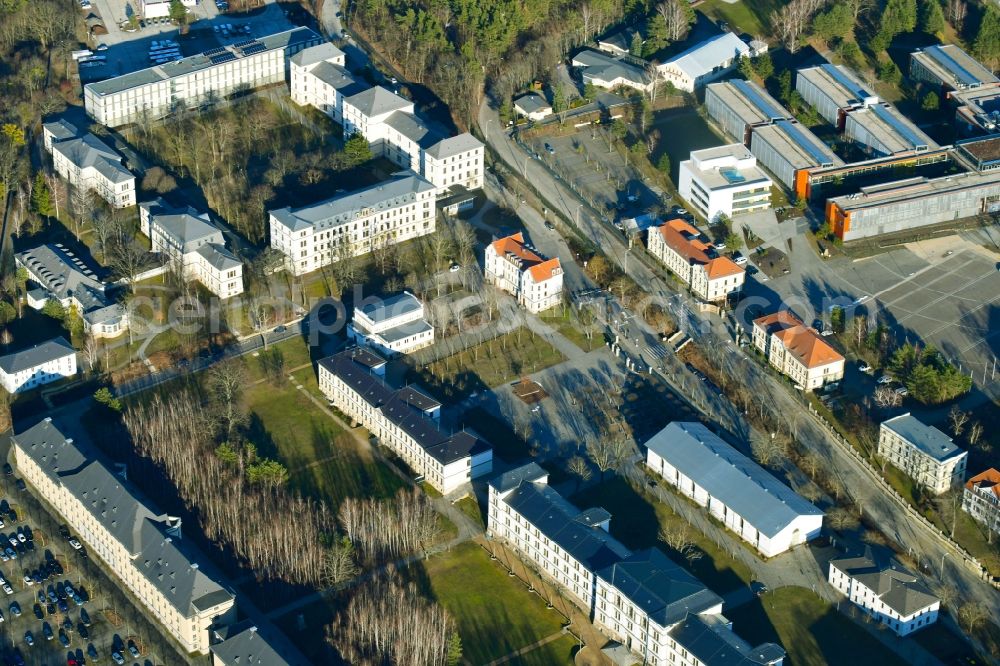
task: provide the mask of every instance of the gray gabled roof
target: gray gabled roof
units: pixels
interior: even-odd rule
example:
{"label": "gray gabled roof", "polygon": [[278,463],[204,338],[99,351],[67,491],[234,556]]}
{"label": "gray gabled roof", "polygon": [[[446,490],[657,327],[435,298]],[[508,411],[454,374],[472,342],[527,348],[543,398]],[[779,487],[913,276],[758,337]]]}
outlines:
{"label": "gray gabled roof", "polygon": [[522,466],[505,472],[493,478],[489,481],[489,485],[499,492],[502,493],[516,487],[522,483],[538,481],[548,476],[548,472],[536,463],[532,462]]}
{"label": "gray gabled roof", "polygon": [[310,72],[312,75],[338,91],[342,96],[349,97],[365,90],[366,86],[355,79],[345,67],[328,62],[322,62],[315,66]]}
{"label": "gray gabled roof", "polygon": [[36,282],[59,300],[72,297],[79,301],[85,314],[108,306],[109,302],[105,295],[105,288],[82,258],[66,248],[60,243],[44,245],[15,254],[18,263],[27,269],[32,280]]}
{"label": "gray gabled roof", "polygon": [[904,618],[939,601],[940,600],[887,550],[867,545],[861,553],[842,558],[831,560],[830,565],[856,580],[870,589],[887,605]]}
{"label": "gray gabled roof", "polygon": [[749,54],[750,48],[732,32],[726,32],[710,38],[669,59],[666,64],[674,65],[694,79],[709,73],[722,64],[737,57]]}
{"label": "gray gabled roof", "polygon": [[417,144],[423,149],[428,149],[440,140],[440,136],[414,115],[403,111],[396,111],[389,115],[384,123]]}
{"label": "gray gabled roof", "polygon": [[433,328],[425,319],[418,319],[413,321],[407,322],[391,328],[384,330],[377,334],[381,338],[390,343],[422,333],[433,330]]}
{"label": "gray gabled roof", "polygon": [[93,134],[87,133],[81,137],[72,139],[63,140],[53,144],[52,150],[61,154],[72,164],[80,169],[93,167],[106,178],[112,182],[119,183],[135,179],[134,175],[121,164],[121,156],[115,151]]}
{"label": "gray gabled roof", "polygon": [[51,361],[75,354],[75,350],[62,336],[0,357],[0,367],[6,374],[14,374],[21,371],[35,368]]}
{"label": "gray gabled roof", "polygon": [[701,615],[692,613],[667,632],[673,639],[704,666],[745,666],[774,664],[785,658],[785,652],[778,644],[766,643],[753,647],[730,630],[728,624],[722,616],[712,615]]}
{"label": "gray gabled roof", "polygon": [[625,559],[596,572],[597,576],[615,588],[661,627],[668,627],[680,621],[689,613],[702,613],[722,604],[722,599],[680,566],[672,561],[658,549],[652,548],[633,553]]}
{"label": "gray gabled roof", "polygon": [[75,138],[80,135],[80,130],[74,125],[65,119],[61,118],[56,120],[45,123],[43,127],[48,133],[52,134],[53,140],[57,142]]}
{"label": "gray gabled roof", "polygon": [[551,106],[539,93],[528,93],[514,100],[514,104],[517,109],[526,114],[533,113],[546,109],[551,110]]}
{"label": "gray gabled roof", "polygon": [[207,242],[211,243],[224,244],[224,238],[221,231],[209,220],[207,214],[196,215],[189,212],[150,215],[150,226],[159,229],[175,243],[181,247],[181,251],[185,253],[196,249],[202,244]]}
{"label": "gray gabled roof", "polygon": [[911,444],[924,454],[938,461],[943,461],[955,456],[964,455],[966,452],[953,443],[952,439],[938,429],[927,425],[911,415],[907,413],[882,422],[881,426],[897,435]]}
{"label": "gray gabled roof", "polygon": [[444,159],[453,156],[462,154],[476,149],[483,148],[483,144],[477,139],[469,133],[464,133],[456,136],[443,139],[432,146],[427,150],[427,154],[436,159]]}
{"label": "gray gabled roof", "polygon": [[614,58],[598,51],[587,49],[573,57],[573,65],[586,68],[584,75],[606,81],[612,81],[618,78],[623,78],[639,85],[644,85],[648,83],[649,77],[643,69],[628,62]]}
{"label": "gray gabled roof", "polygon": [[295,666],[305,663],[301,655],[289,653],[288,641],[273,630],[263,632],[248,621],[238,625],[225,633],[225,640],[210,647],[216,661],[225,666]]}
{"label": "gray gabled roof", "polygon": [[196,251],[200,255],[214,268],[220,271],[227,270],[241,266],[242,262],[229,250],[224,245],[213,243],[200,246]]}
{"label": "gray gabled roof", "polygon": [[329,228],[352,221],[362,210],[375,209],[387,209],[415,201],[417,194],[435,190],[435,186],[425,179],[411,172],[407,172],[390,180],[308,206],[295,209],[288,207],[270,211],[271,215],[279,222],[294,231],[312,227]]}
{"label": "gray gabled roof", "polygon": [[381,298],[375,298],[368,302],[362,304],[360,308],[364,315],[374,322],[377,323],[413,312],[420,311],[424,305],[412,293],[404,292]]}
{"label": "gray gabled roof", "polygon": [[291,58],[291,62],[299,66],[308,66],[327,61],[344,58],[344,52],[331,43],[325,42],[320,44],[309,47],[297,53]]}
{"label": "gray gabled roof", "polygon": [[699,422],[673,422],[651,438],[645,445],[725,505],[766,536],[773,537],[798,517],[822,515],[821,511],[779,481],[749,458],[733,448]]}
{"label": "gray gabled roof", "polygon": [[383,114],[406,109],[412,109],[413,103],[381,86],[376,86],[345,99],[345,104],[349,104],[368,117],[378,116]]}

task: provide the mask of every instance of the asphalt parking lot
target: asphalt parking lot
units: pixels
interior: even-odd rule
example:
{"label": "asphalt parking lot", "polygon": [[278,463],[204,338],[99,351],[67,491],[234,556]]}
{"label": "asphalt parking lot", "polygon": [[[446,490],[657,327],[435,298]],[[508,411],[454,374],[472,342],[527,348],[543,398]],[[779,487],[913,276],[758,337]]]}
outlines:
{"label": "asphalt parking lot", "polygon": [[[135,623],[136,612],[121,596],[116,583],[104,578],[85,554],[86,544],[77,551],[60,532],[60,526],[27,490],[18,490],[16,475],[4,473],[0,482],[0,514],[3,549],[10,548],[16,557],[4,550],[0,564],[0,573],[11,589],[10,593],[0,582],[0,638],[3,663],[36,666],[56,664],[112,664],[111,653],[116,646],[123,656],[123,664],[145,666],[165,663],[150,653],[144,622]],[[136,659],[128,652],[127,643],[131,640],[140,653]],[[24,580],[26,575],[36,577],[30,584]]]}

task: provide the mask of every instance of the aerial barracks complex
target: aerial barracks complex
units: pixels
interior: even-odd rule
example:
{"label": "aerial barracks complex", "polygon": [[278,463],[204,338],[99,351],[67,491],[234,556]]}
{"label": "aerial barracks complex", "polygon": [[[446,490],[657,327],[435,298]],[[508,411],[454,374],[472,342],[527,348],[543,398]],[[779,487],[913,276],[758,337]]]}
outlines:
{"label": "aerial barracks complex", "polygon": [[[835,235],[846,242],[1000,211],[1000,135],[979,136],[1000,130],[1000,79],[955,45],[927,47],[911,54],[910,72],[913,78],[940,86],[943,98],[954,107],[959,130],[974,137],[956,142],[954,146],[940,146],[890,104],[883,101],[845,67],[827,64],[797,70],[795,89],[862,159],[847,163],[818,137],[794,119],[790,112],[753,81],[733,80],[709,84],[704,94],[707,113],[720,129],[747,147],[760,165],[767,170],[798,199],[816,201],[835,183],[837,191],[825,201],[825,218]],[[936,163],[950,163],[959,173],[892,180],[895,169],[921,167]],[[844,192],[844,183],[863,178],[865,184]],[[871,180],[884,173],[884,183]]]}

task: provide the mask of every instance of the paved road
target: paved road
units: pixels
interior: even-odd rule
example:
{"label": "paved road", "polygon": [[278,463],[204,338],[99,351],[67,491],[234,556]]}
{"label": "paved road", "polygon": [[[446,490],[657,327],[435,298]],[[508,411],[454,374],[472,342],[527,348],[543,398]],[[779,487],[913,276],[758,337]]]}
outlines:
{"label": "paved road", "polygon": [[[836,441],[787,389],[782,383],[747,357],[734,345],[729,345],[730,332],[722,322],[705,318],[692,309],[686,295],[674,301],[675,291],[651,267],[633,257],[626,266],[627,246],[624,237],[608,223],[589,210],[562,182],[555,179],[539,161],[530,159],[501,131],[495,111],[484,104],[480,109],[479,122],[490,145],[511,169],[523,175],[566,220],[575,220],[579,229],[620,265],[651,295],[672,303],[671,308],[683,329],[705,348],[728,349],[722,353],[732,377],[739,377],[754,395],[767,397],[776,412],[789,420],[788,430],[795,433],[800,444],[820,456],[827,469],[835,470],[855,503],[901,547],[930,569],[931,582],[959,590],[966,599],[981,602],[994,611],[1000,607],[1000,593],[962,562],[963,555],[921,523],[912,520],[907,508],[881,489],[871,473]],[[624,349],[638,357],[646,346],[657,342],[636,318],[638,334],[623,340]],[[728,413],[740,411],[723,399],[721,409]]]}

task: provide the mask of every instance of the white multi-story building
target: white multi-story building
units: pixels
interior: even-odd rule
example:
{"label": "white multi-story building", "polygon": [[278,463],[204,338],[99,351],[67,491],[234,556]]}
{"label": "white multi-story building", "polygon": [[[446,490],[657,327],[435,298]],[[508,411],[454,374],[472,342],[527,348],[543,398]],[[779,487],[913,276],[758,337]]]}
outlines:
{"label": "white multi-story building", "polygon": [[690,158],[679,165],[678,189],[681,196],[696,211],[714,224],[722,216],[731,217],[769,209],[772,181],[757,165],[756,157],[742,144],[731,144],[690,152]]}
{"label": "white multi-story building", "polygon": [[345,57],[343,52],[330,43],[323,43],[303,50],[290,58],[290,90],[291,98],[295,103],[316,108],[330,117],[336,122],[343,123],[343,103],[345,98],[358,94],[365,89],[365,85],[357,81],[345,67]]}
{"label": "white multi-story building", "polygon": [[417,116],[412,102],[380,86],[376,86],[346,98],[342,102],[344,136],[360,134],[366,138],[374,155],[385,157],[405,169],[410,169],[435,185],[439,194],[443,195],[455,185],[470,189],[481,188],[484,175],[484,145],[470,134],[466,133],[453,137],[442,137]]}
{"label": "white multi-story building", "polygon": [[115,474],[86,447],[67,437],[49,417],[11,438],[18,473],[73,530],[93,555],[98,556],[168,633],[189,652],[207,654],[210,642],[209,627],[235,620],[234,594],[220,583],[220,579],[197,553],[180,540],[180,520],[158,512],[144,502],[126,481]]}
{"label": "white multi-story building", "polygon": [[71,185],[87,192],[94,192],[114,208],[123,208],[135,205],[136,201],[135,177],[122,163],[122,156],[90,132],[82,132],[64,119],[43,125],[43,143],[52,156],[54,170]]}
{"label": "white multi-story building", "polygon": [[703,301],[712,302],[725,301],[729,295],[740,291],[745,281],[745,270],[728,257],[717,255],[715,249],[704,239],[696,228],[683,219],[674,219],[648,231],[648,249],[651,254],[665,264],[668,269],[689,286],[693,294]]}
{"label": "white multi-story building", "polygon": [[7,392],[13,394],[77,375],[76,350],[62,337],[58,337],[19,351],[0,356],[0,383]]}
{"label": "white multi-story building", "polygon": [[[140,0],[140,4],[142,11],[141,16],[146,20],[157,18],[165,18],[170,16],[170,8],[171,4],[170,0]],[[197,6],[197,0],[181,0],[183,6],[189,9],[192,9]]]}
{"label": "white multi-story building", "polygon": [[916,576],[906,569],[889,553],[871,546],[866,546],[863,554],[831,560],[828,580],[831,585],[870,616],[878,623],[885,625],[901,637],[937,622],[941,602]]}
{"label": "white multi-story building", "polygon": [[424,304],[410,292],[404,292],[390,297],[365,299],[361,304],[355,306],[352,321],[348,325],[348,338],[363,346],[369,347],[381,354],[392,355],[410,353],[434,343],[434,328],[426,321]]}
{"label": "white multi-story building", "polygon": [[844,377],[845,358],[826,343],[816,331],[808,326],[786,309],[754,320],[752,336],[754,345],[768,360],[770,364],[791,379],[804,390],[810,391],[828,384],[840,381]]}
{"label": "white multi-story building", "polygon": [[725,75],[736,67],[741,58],[756,55],[747,44],[731,32],[725,32],[700,43],[657,66],[657,71],[660,76],[680,90],[690,92]]}
{"label": "white multi-story building", "polygon": [[404,460],[413,471],[441,493],[447,494],[468,484],[471,480],[490,473],[492,469],[492,447],[485,441],[465,431],[446,435],[439,422],[441,404],[412,387],[394,390],[385,382],[384,375],[386,362],[383,357],[362,348],[353,347],[319,361],[318,380],[320,389],[332,404],[353,420],[361,424],[384,445]]}
{"label": "white multi-story building", "polygon": [[824,513],[791,490],[746,456],[736,450],[700,423],[686,422],[672,422],[647,442],[647,466],[685,496],[689,497],[766,557],[773,557],[820,535]]}
{"label": "white multi-story building", "polygon": [[940,494],[959,486],[964,481],[968,454],[953,443],[952,439],[936,428],[927,425],[907,413],[882,422],[879,434],[878,454],[932,493]]}
{"label": "white multi-story building", "polygon": [[563,289],[563,272],[559,258],[544,259],[525,243],[522,232],[518,232],[512,235],[492,242],[485,250],[485,281],[514,296],[530,312],[537,313],[556,306],[561,302]]}
{"label": "white multi-story building", "polygon": [[170,261],[179,263],[185,279],[198,281],[209,290],[222,298],[228,298],[243,293],[243,266],[241,261],[227,249],[222,231],[212,223],[207,213],[200,213],[191,208],[177,209],[170,207],[161,199],[140,204],[140,229],[150,238],[152,251],[165,255]]}
{"label": "white multi-story building", "polygon": [[272,84],[285,82],[289,57],[324,40],[310,28],[298,27],[289,30],[212,49],[203,53],[100,81],[84,85],[84,100],[87,113],[97,122],[112,127],[165,117],[177,109],[209,106],[234,93]]}
{"label": "white multi-story building", "polygon": [[986,527],[990,531],[1000,533],[1000,471],[992,468],[970,478],[966,483],[964,489],[962,507],[971,517]]}
{"label": "white multi-story building", "polygon": [[68,310],[73,309],[82,317],[85,331],[97,338],[113,338],[125,332],[128,327],[128,316],[123,306],[110,298],[106,293],[106,285],[100,281],[82,259],[59,243],[44,245],[16,254],[15,259],[18,266],[25,268],[32,286],[27,293],[27,302],[30,307],[40,311],[49,300],[55,300]]}
{"label": "white multi-story building", "polygon": [[766,644],[753,648],[731,632],[731,624],[721,614],[723,600],[655,548],[633,553],[608,533],[611,515],[601,507],[580,511],[548,485],[548,472],[533,462],[500,475],[490,481],[487,532],[488,538],[502,540],[567,592],[573,601],[593,615],[595,625],[635,654],[637,661],[654,666],[700,666],[720,664],[719,654],[730,655],[733,664],[780,666],[785,653],[778,645]]}
{"label": "white multi-story building", "polygon": [[270,245],[286,256],[286,268],[294,275],[302,275],[330,264],[342,257],[362,255],[380,247],[395,244],[435,232],[436,217],[435,186],[420,176],[413,174],[401,174],[388,181],[302,208],[283,208],[270,211]]}

